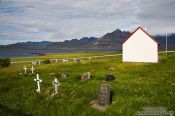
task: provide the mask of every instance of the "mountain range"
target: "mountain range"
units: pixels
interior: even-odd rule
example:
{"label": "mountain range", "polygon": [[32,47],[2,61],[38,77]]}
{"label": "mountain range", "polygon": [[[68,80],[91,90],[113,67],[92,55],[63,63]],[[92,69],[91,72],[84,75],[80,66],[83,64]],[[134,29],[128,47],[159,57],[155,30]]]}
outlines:
{"label": "mountain range", "polygon": [[[34,42],[22,42],[14,44],[6,45],[1,45],[0,48],[3,49],[82,49],[103,49],[107,48],[108,49],[112,49],[121,50],[122,48],[122,43],[131,33],[128,31],[121,31],[120,29],[116,29],[116,30],[110,33],[108,33],[99,38],[93,37],[84,37],[78,40],[79,39],[66,40],[63,42],[52,42],[48,41]],[[171,49],[175,49],[175,33],[168,35],[168,48]],[[161,43],[160,44],[159,49],[164,49],[165,47],[165,36],[163,35],[152,36]]]}

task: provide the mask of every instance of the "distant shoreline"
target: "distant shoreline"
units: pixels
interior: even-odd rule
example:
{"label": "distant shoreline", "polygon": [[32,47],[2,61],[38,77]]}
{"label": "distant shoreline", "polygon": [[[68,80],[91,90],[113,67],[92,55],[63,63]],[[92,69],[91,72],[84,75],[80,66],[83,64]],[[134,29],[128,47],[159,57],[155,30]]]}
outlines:
{"label": "distant shoreline", "polygon": [[65,53],[80,52],[114,52],[119,51],[121,50],[111,49],[40,49],[36,50],[22,49],[7,49],[3,50],[0,50],[0,57],[20,57],[35,56],[40,56],[52,53]]}

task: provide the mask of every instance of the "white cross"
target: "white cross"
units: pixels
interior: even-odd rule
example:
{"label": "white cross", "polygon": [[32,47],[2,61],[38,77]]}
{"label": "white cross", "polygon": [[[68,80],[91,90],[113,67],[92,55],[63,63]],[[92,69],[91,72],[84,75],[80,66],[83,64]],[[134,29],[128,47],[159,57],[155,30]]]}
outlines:
{"label": "white cross", "polygon": [[36,65],[36,61],[32,61],[32,65]]}
{"label": "white cross", "polygon": [[40,65],[40,60],[38,60],[38,64]]}
{"label": "white cross", "polygon": [[39,74],[37,74],[37,78],[36,78],[33,80],[37,82],[38,89],[37,87],[37,92],[40,93],[40,82],[43,82],[41,81],[43,80],[39,79]]}
{"label": "white cross", "polygon": [[34,68],[32,64],[31,72],[32,70],[32,74],[33,74],[35,69]]}
{"label": "white cross", "polygon": [[24,68],[23,67],[24,70],[25,75],[27,72],[27,67],[25,65]]}
{"label": "white cross", "polygon": [[58,87],[60,84],[58,80],[57,79],[56,77],[53,82],[53,84],[55,88],[55,94],[58,94]]}

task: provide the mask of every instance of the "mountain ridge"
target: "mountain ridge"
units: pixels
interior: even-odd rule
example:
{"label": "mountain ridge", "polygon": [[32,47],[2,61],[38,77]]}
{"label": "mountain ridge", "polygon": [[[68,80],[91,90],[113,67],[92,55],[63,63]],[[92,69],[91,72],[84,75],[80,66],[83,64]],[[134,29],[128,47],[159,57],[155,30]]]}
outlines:
{"label": "mountain ridge", "polygon": [[[49,41],[33,42],[30,41],[26,42],[19,42],[14,44],[6,45],[0,45],[0,48],[3,49],[3,48],[6,49],[8,48],[13,49],[81,49],[79,48],[88,49],[103,49],[108,48],[119,50],[123,49],[122,48],[122,44],[125,39],[132,33],[128,31],[121,31],[120,29],[116,29],[115,31],[108,33],[107,33],[102,36],[98,38],[94,37],[84,37],[80,39],[64,40],[66,41],[60,42],[53,42]],[[171,50],[171,48],[175,49],[175,33],[171,33],[173,34],[168,35],[168,46]],[[160,46],[159,47],[160,49],[164,49],[165,47],[165,36],[160,35],[156,35],[154,36],[153,36],[156,40],[160,42]]]}

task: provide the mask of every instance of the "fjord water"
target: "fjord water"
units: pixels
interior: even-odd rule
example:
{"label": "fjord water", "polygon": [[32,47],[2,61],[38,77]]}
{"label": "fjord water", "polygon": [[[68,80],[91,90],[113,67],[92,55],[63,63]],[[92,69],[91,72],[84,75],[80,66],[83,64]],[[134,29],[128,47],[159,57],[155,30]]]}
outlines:
{"label": "fjord water", "polygon": [[56,49],[48,50],[44,49],[42,50],[0,50],[0,57],[17,57],[32,56],[36,56],[40,53],[69,53],[74,52],[87,51],[102,52],[113,52],[117,50],[113,49],[80,49],[82,50],[78,49]]}

